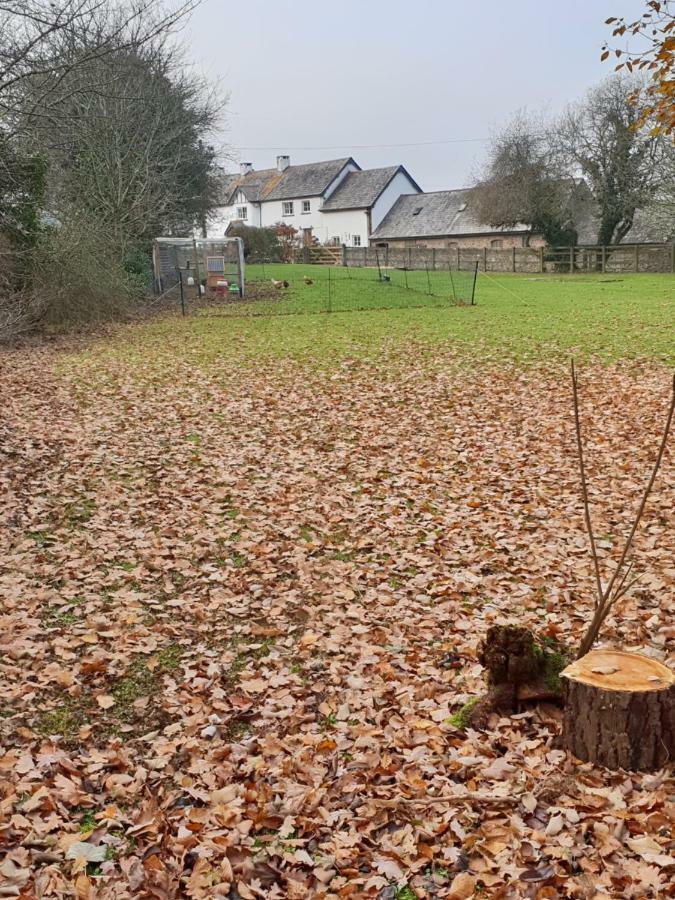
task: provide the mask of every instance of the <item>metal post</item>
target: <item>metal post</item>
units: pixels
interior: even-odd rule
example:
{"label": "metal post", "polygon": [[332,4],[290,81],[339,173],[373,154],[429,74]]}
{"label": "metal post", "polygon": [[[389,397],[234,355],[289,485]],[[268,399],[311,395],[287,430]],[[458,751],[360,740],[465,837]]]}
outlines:
{"label": "metal post", "polygon": [[426,275],[427,279],[428,293],[430,295],[432,294],[431,287],[428,264],[426,263],[425,262]]}
{"label": "metal post", "polygon": [[382,280],[382,274],[380,264],[379,256],[379,252],[376,248],[376,262],[378,270],[378,278],[381,283]]}
{"label": "metal post", "polygon": [[635,245],[634,256],[635,272],[638,273],[639,271],[639,245],[637,244]]}
{"label": "metal post", "polygon": [[606,268],[606,247],[603,245],[601,248],[601,270],[604,275]]}
{"label": "metal post", "polygon": [[451,264],[448,260],[448,269],[450,278],[451,286],[453,296],[453,300],[456,304],[457,299],[454,282],[452,275]]}
{"label": "metal post", "polygon": [[342,246],[342,266],[345,267],[347,266],[347,248],[345,243],[343,243]]}
{"label": "metal post", "polygon": [[436,269],[436,249],[432,247],[432,267],[435,272]]}
{"label": "metal post", "polygon": [[472,285],[471,298],[471,305],[475,305],[475,289],[476,283],[479,264],[477,260],[475,264],[473,283]]}
{"label": "metal post", "polygon": [[487,246],[484,247],[483,256],[484,268],[484,272],[487,272]]}
{"label": "metal post", "polygon": [[407,266],[404,266],[403,271],[404,269],[404,273],[405,285],[406,289],[408,289],[408,283],[407,270],[408,272]]}
{"label": "metal post", "polygon": [[458,243],[457,248],[457,271],[460,271],[461,266],[460,265],[461,258],[460,255],[460,248]]}
{"label": "metal post", "polygon": [[512,249],[512,272],[516,274],[516,249],[515,244]]}
{"label": "metal post", "polygon": [[332,312],[331,297],[331,268],[329,265],[328,270],[328,305],[327,312],[330,313]]}
{"label": "metal post", "polygon": [[185,316],[186,314],[185,303],[184,288],[183,283],[182,270],[177,267],[178,276],[179,278],[180,294],[180,298],[182,315]]}
{"label": "metal post", "polygon": [[574,269],[575,253],[574,246],[570,246],[570,256],[569,269],[570,273],[574,273]]}
{"label": "metal post", "polygon": [[201,276],[199,262],[199,257],[197,247],[197,243],[195,239],[193,239],[193,247],[195,255],[195,266],[197,278],[197,295],[199,300],[201,297]]}
{"label": "metal post", "polygon": [[543,244],[540,248],[540,273],[544,274],[544,249]]}

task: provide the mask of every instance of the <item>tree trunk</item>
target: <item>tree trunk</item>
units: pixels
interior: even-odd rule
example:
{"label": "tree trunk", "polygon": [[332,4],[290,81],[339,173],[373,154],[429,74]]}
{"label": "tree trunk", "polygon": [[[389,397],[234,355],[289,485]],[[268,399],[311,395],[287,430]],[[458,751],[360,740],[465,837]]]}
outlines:
{"label": "tree trunk", "polygon": [[565,704],[562,738],[564,746],[579,759],[601,765],[610,769],[655,770],[675,760],[675,672],[653,659],[632,653],[599,650],[590,652],[567,667],[561,674]]}

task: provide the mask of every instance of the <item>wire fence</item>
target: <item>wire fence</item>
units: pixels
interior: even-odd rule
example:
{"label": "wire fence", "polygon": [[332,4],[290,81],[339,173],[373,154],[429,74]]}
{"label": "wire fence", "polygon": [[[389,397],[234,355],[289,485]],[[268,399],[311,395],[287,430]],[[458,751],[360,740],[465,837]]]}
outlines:
{"label": "wire fence", "polygon": [[246,267],[246,301],[231,299],[218,306],[218,314],[272,316],[346,312],[363,310],[435,307],[470,305],[476,303],[475,288],[477,268],[459,272],[448,266],[445,270],[411,269],[387,265],[382,261],[377,266],[360,268],[322,265],[286,264],[264,260],[248,261]]}

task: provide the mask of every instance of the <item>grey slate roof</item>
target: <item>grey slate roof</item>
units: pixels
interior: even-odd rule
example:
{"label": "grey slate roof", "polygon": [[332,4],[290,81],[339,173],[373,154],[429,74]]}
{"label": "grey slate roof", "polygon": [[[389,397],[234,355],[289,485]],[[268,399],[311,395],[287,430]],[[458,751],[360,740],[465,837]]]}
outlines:
{"label": "grey slate roof", "polygon": [[479,234],[524,233],[529,232],[529,226],[519,225],[507,229],[490,226],[477,220],[470,207],[469,200],[470,188],[449,191],[401,195],[373,233],[371,238],[383,240],[391,239],[457,236]]}
{"label": "grey slate roof", "polygon": [[219,174],[219,186],[218,190],[219,194],[219,202],[223,205],[228,205],[233,192],[236,185],[240,179],[240,176],[236,174],[224,173]]}
{"label": "grey slate roof", "polygon": [[341,158],[341,159],[289,166],[281,175],[277,184],[264,196],[264,200],[282,200],[321,195],[348,162],[356,164],[351,157]]}
{"label": "grey slate roof", "polygon": [[249,202],[259,202],[265,199],[272,188],[276,186],[282,176],[275,167],[269,169],[255,170],[244,176],[234,176],[229,202],[231,202],[234,195],[237,191],[241,190]]}
{"label": "grey slate roof", "polygon": [[402,166],[390,166],[349,173],[322,207],[323,212],[354,209],[367,209],[372,207],[382,192],[397,173],[401,171],[408,176],[413,185],[417,186]]}
{"label": "grey slate roof", "polygon": [[237,190],[241,190],[249,202],[259,202],[265,200],[282,200],[321,195],[349,161],[356,164],[350,156],[340,159],[290,166],[281,173],[275,168],[252,171],[246,175],[232,174],[221,175],[221,195],[223,205],[230,205]]}

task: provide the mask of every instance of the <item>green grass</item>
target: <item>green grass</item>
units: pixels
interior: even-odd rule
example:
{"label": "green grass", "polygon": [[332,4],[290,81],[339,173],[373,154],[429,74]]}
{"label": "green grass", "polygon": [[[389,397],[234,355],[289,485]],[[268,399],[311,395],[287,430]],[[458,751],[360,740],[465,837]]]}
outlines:
{"label": "green grass", "polygon": [[[103,356],[113,357],[132,367],[144,368],[152,354],[154,378],[172,378],[177,358],[197,367],[254,363],[262,357],[279,358],[289,357],[323,367],[347,358],[369,359],[414,350],[420,361],[440,345],[460,353],[470,365],[513,360],[532,363],[576,358],[606,361],[647,358],[674,363],[675,276],[667,275],[594,276],[590,275],[478,275],[475,306],[457,306],[448,301],[377,282],[375,270],[363,270],[351,284],[356,302],[366,305],[381,296],[388,299],[404,294],[408,303],[430,303],[426,306],[320,313],[310,292],[324,290],[327,267],[287,266],[276,270],[274,275],[285,274],[291,286],[275,304],[306,315],[268,315],[271,302],[220,305],[196,311],[184,319],[174,315],[120,330],[118,338],[101,343],[82,360],[84,368],[94,370]],[[335,266],[330,278],[346,280],[345,270]],[[316,280],[312,286],[302,284],[305,273]],[[95,377],[95,371],[83,371],[82,378]],[[261,315],[238,315],[243,311]]]}

